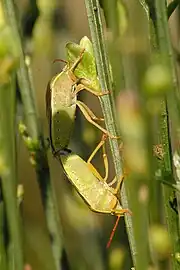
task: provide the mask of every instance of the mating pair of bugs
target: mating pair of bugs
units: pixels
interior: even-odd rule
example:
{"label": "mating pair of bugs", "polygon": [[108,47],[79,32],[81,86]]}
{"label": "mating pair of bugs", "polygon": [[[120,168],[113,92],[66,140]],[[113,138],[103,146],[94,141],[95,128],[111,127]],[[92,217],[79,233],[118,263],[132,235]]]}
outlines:
{"label": "mating pair of bugs", "polygon": [[[99,125],[96,121],[100,120],[103,121],[101,118],[97,118],[91,110],[82,102],[77,99],[77,94],[82,90],[88,91],[98,97],[110,92],[102,93],[97,76],[94,56],[91,43],[87,37],[85,37],[81,40],[80,45],[73,43],[69,43],[66,45],[68,60],[65,67],[60,74],[56,75],[51,81],[48,86],[46,96],[46,106],[50,132],[50,140],[53,153],[60,161],[66,175],[77,191],[93,212],[112,214],[118,216],[118,221],[120,217],[126,213],[130,213],[129,209],[123,209],[118,198],[117,194],[119,190],[122,178],[118,181],[113,180],[111,183],[107,183],[108,173],[108,161],[105,152],[105,141],[107,136],[114,138],[109,132]],[[87,162],[86,162],[76,154],[68,150],[68,146],[73,128],[75,117],[76,106],[78,106],[86,119],[103,132],[102,140],[94,150]],[[96,169],[92,164],[91,161],[94,156],[102,146],[103,152],[103,157],[106,173],[103,179]],[[108,245],[109,246],[115,230],[113,230]],[[117,182],[116,188],[110,187]]]}

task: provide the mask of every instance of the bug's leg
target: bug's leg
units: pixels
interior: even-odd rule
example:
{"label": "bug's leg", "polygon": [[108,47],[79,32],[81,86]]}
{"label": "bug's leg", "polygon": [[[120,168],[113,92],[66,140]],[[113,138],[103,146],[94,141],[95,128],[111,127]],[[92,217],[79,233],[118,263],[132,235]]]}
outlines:
{"label": "bug's leg", "polygon": [[105,145],[102,146],[103,154],[103,159],[105,171],[105,176],[103,180],[106,182],[108,178],[109,173],[109,169],[108,158],[106,152]]}
{"label": "bug's leg", "polygon": [[[124,175],[120,176],[120,178],[117,182],[117,184],[115,188],[114,187],[113,192],[116,196],[117,195],[120,189],[122,182],[124,179]],[[113,181],[112,180],[112,182],[113,182]]]}
{"label": "bug's leg", "polygon": [[116,183],[117,182],[117,178],[115,177],[112,181],[107,184],[110,186],[110,187]]}
{"label": "bug's leg", "polygon": [[91,154],[87,161],[87,163],[90,163],[91,161],[94,157],[100,148],[105,144],[105,140],[107,139],[107,135],[105,134],[103,134],[101,141],[100,141],[94,150]]}
{"label": "bug's leg", "polygon": [[[117,181],[117,187],[116,187],[114,192],[115,192],[116,195],[117,193],[118,192],[120,187],[123,180],[123,178],[122,176],[118,182],[117,177],[115,177],[112,181],[108,183],[109,187],[113,186]],[[123,142],[121,142],[119,146],[119,149],[122,153],[123,147]],[[123,174],[126,175],[126,173]]]}
{"label": "bug's leg", "polygon": [[131,215],[132,215],[132,212],[128,209],[123,209],[118,213],[119,214],[115,213],[117,216],[117,218],[114,226],[111,232],[108,242],[106,246],[106,248],[109,248],[111,244],[113,238],[119,222],[121,216],[122,216],[127,213]]}
{"label": "bug's leg", "polygon": [[[109,171],[108,169],[109,169],[108,163],[108,159],[106,153],[105,147],[104,143],[105,145],[105,140],[107,139],[107,135],[105,134],[103,134],[101,141],[99,143],[88,159],[87,162],[88,166],[96,177],[97,177],[98,180],[105,182],[107,180]],[[105,177],[103,178],[92,164],[91,161],[95,155],[102,146],[103,150],[103,159],[105,171]]]}
{"label": "bug's leg", "polygon": [[82,50],[79,56],[76,60],[72,65],[69,70],[69,75],[71,78],[75,83],[76,84],[78,83],[79,79],[76,79],[78,78],[74,75],[74,71],[78,65],[81,61],[83,57],[83,55],[85,51],[85,49],[82,49]]}
{"label": "bug's leg", "polygon": [[[122,175],[118,181],[116,177],[110,182],[106,184],[108,185],[110,191],[115,195],[117,195],[120,189],[122,182],[124,179],[124,175]],[[115,188],[110,186],[112,186],[112,185],[116,183],[117,181],[117,184]]]}
{"label": "bug's leg", "polygon": [[83,55],[85,51],[85,49],[81,49],[83,50],[81,51],[79,56],[73,64],[70,69],[70,71],[74,72],[74,71],[77,66],[81,61],[83,57]]}
{"label": "bug's leg", "polygon": [[101,118],[97,117],[87,105],[80,101],[77,102],[82,103],[83,103],[84,108],[87,112],[87,113],[92,120],[93,118],[93,121],[104,121],[104,118]]}
{"label": "bug's leg", "polygon": [[87,80],[83,78],[79,78],[77,81],[77,87],[75,88],[74,95],[77,95],[80,91],[85,90],[91,93],[96,96],[101,96],[106,95],[110,93],[110,91],[105,91],[105,92],[94,90],[93,88],[86,86],[88,85],[88,81]]}
{"label": "bug's leg", "polygon": [[116,222],[111,232],[108,242],[106,246],[106,248],[109,248],[111,244],[113,238],[116,230],[119,223],[120,218],[120,214],[119,216],[117,216]]}
{"label": "bug's leg", "polygon": [[86,109],[86,105],[82,102],[81,101],[77,101],[76,103],[79,108],[83,114],[84,116],[87,120],[88,121],[99,129],[105,134],[107,134],[110,138],[114,139],[118,139],[120,138],[111,134],[105,129],[95,122],[91,117]]}

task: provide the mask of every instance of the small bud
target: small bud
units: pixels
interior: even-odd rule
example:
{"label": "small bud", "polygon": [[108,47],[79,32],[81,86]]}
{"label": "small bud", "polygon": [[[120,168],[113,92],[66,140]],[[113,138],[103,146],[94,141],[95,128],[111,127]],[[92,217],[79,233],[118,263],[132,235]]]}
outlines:
{"label": "small bud", "polygon": [[40,148],[40,145],[38,140],[32,139],[32,138],[28,136],[29,137],[24,137],[24,140],[27,147],[30,152],[34,152]]}
{"label": "small bud", "polygon": [[168,91],[171,87],[171,78],[169,69],[167,67],[160,64],[157,64],[150,67],[149,68],[146,73],[144,79],[144,84],[143,82],[144,87],[144,91],[150,95],[160,95]]}
{"label": "small bud", "polygon": [[19,129],[20,134],[24,135],[24,133],[25,133],[27,129],[25,125],[21,122],[20,122],[18,127]]}
{"label": "small bud", "polygon": [[150,232],[150,238],[153,250],[156,252],[159,258],[160,259],[164,259],[170,256],[171,252],[171,246],[169,236],[167,231],[163,226],[159,226],[155,225],[151,227]]}

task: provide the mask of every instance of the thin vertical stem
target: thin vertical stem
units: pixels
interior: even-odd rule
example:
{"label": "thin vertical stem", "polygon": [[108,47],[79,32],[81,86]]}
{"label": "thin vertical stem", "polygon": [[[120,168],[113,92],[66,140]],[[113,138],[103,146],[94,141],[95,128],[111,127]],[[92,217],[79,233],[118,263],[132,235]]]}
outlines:
{"label": "thin vertical stem", "polygon": [[[161,130],[161,139],[164,149],[164,158],[161,164],[163,169],[164,173],[172,175],[172,168],[171,143],[173,147],[174,140],[176,142],[178,138],[178,130],[180,122],[180,117],[179,119],[180,111],[180,96],[177,82],[177,78],[173,55],[169,30],[167,13],[166,2],[165,0],[156,0],[155,3],[156,7],[157,27],[158,39],[159,51],[161,58],[162,62],[170,68],[170,73],[172,81],[172,87],[167,94],[163,103],[162,109]],[[163,187],[163,191],[165,206],[166,219],[173,249],[173,254],[177,253],[179,249],[179,244],[177,240],[177,233],[179,236],[179,231],[177,223],[177,216],[171,209],[168,204],[169,199],[171,195],[171,191],[167,187]],[[174,256],[172,259],[172,265],[173,269],[178,269],[178,264]],[[171,127],[171,142],[169,135],[169,119],[173,120]],[[173,185],[173,179],[169,181],[171,181]],[[175,144],[175,148],[177,147]]]}
{"label": "thin vertical stem", "polygon": [[5,246],[5,236],[4,238],[5,232],[4,233],[5,226],[5,217],[4,213],[5,215],[4,208],[4,203],[2,200],[0,203],[0,269],[5,270],[7,270],[7,262]]}
{"label": "thin vertical stem", "polygon": [[13,75],[9,78],[9,83],[0,86],[0,115],[3,116],[0,120],[0,129],[4,132],[1,132],[0,138],[1,144],[0,155],[3,165],[0,174],[1,174],[2,184],[3,197],[5,202],[5,210],[6,208],[8,226],[12,248],[12,254],[15,265],[15,270],[23,270],[24,264],[24,257],[22,243],[22,233],[20,221],[20,217],[17,204],[16,191],[17,175],[16,158],[15,154],[16,148],[15,137],[16,139],[15,128],[15,93],[16,89],[15,82],[15,74],[11,74]]}
{"label": "thin vertical stem", "polygon": [[[91,32],[93,47],[97,65],[97,69],[101,87],[102,91],[113,90],[109,67],[109,63],[106,50],[101,17],[100,12],[99,1],[95,0],[85,0],[86,7],[90,30]],[[114,95],[106,95],[101,98],[101,105],[103,113],[105,120],[107,130],[113,135],[117,135],[117,132],[115,124],[114,102],[112,96]],[[120,155],[119,150],[118,141],[115,139],[110,140],[110,145],[116,172],[117,178],[118,180],[123,174],[122,163],[122,159]],[[128,233],[132,256],[135,263],[136,248],[134,240],[133,230],[132,225],[132,221],[130,216],[126,215],[125,217],[126,227]],[[124,186],[123,184],[121,195],[121,200],[123,208],[128,208],[128,203]]]}

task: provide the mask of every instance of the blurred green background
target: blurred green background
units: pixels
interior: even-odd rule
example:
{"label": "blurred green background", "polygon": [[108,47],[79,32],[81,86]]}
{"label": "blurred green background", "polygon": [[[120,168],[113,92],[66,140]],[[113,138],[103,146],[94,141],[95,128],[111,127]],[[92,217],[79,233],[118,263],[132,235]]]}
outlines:
{"label": "blurred green background", "polygon": [[[7,255],[9,270],[22,270],[24,263],[24,249],[27,266],[24,270],[54,269],[63,270],[105,269],[116,270],[133,269],[133,262],[138,270],[175,270],[179,269],[180,245],[179,236],[180,196],[176,190],[180,180],[180,143],[180,136],[179,53],[179,10],[178,1],[154,0],[130,0],[126,1],[120,0],[50,0],[2,0],[0,10],[0,89],[0,161],[0,173],[2,188],[0,195],[0,252],[4,260],[0,261],[2,268],[6,270],[6,257]],[[65,46],[67,42],[78,42],[85,36],[91,39],[88,23],[88,18],[92,36],[99,80],[103,91],[110,91],[111,95],[105,95],[99,99],[83,90],[78,96],[98,117],[102,117],[100,101],[108,131],[116,135],[116,124],[123,143],[120,150],[117,138],[106,143],[109,162],[109,182],[113,179],[116,171],[117,177],[125,173],[125,180],[120,191],[122,207],[132,210],[133,216],[125,215],[126,228],[122,217],[111,245],[107,251],[106,246],[116,220],[115,216],[93,213],[79,196],[62,171],[61,164],[54,158],[48,145],[49,129],[46,115],[45,98],[48,83],[55,75],[61,72],[65,64],[55,59],[66,59]],[[69,147],[86,161],[101,139],[102,133],[88,123],[77,108],[74,130]],[[20,208],[23,224],[21,233],[16,204],[16,177],[24,189],[24,196]],[[101,149],[92,161],[101,175],[105,174]],[[27,126],[27,130],[18,132],[19,121]],[[103,28],[101,24],[99,5],[103,6],[102,14]],[[22,45],[19,36],[18,21],[22,32]],[[16,175],[16,153],[18,161],[18,178]],[[38,124],[34,105],[34,100],[38,114]],[[49,184],[49,165],[52,184]],[[60,227],[57,231],[58,223],[55,217],[59,218]],[[23,240],[24,247],[21,248],[21,236]],[[53,203],[53,194],[58,203]],[[14,129],[14,119],[16,115],[16,127]],[[15,102],[17,106],[16,114],[14,113]],[[17,150],[14,144],[17,136]],[[43,146],[43,136],[47,147]],[[18,6],[17,15],[14,3]],[[24,60],[23,49],[25,53],[26,66]],[[130,238],[128,243],[126,229]],[[34,98],[30,95],[33,88]],[[26,72],[27,67],[31,83]],[[108,50],[107,60],[105,46]],[[129,243],[132,250],[130,256]],[[48,164],[46,158],[46,151],[48,156]],[[17,75],[17,87],[15,85]],[[4,216],[4,204],[6,212]],[[3,231],[7,229],[7,235]]]}

